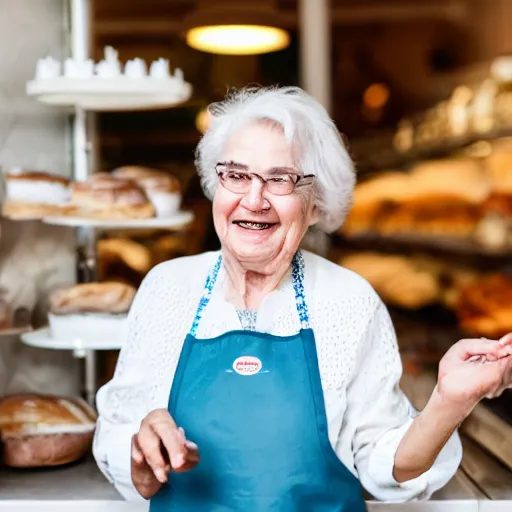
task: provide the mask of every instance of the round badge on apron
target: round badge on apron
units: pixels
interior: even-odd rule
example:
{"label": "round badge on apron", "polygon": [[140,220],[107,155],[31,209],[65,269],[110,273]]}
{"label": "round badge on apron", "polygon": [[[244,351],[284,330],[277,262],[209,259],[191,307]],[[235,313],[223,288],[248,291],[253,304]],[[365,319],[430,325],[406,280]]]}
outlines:
{"label": "round badge on apron", "polygon": [[240,375],[246,376],[250,376],[255,375],[260,372],[262,368],[262,364],[260,360],[256,357],[248,356],[243,356],[236,359],[233,363],[233,370]]}

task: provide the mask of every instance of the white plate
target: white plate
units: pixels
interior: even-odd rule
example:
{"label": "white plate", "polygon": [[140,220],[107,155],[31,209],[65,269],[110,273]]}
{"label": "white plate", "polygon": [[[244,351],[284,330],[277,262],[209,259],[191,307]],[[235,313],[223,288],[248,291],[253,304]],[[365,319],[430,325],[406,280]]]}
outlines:
{"label": "white plate", "polygon": [[193,213],[188,211],[182,211],[171,217],[156,217],[145,219],[110,220],[67,216],[53,216],[44,218],[43,222],[54,225],[73,227],[92,227],[102,229],[171,229],[180,228],[190,223],[194,218]]}
{"label": "white plate", "polygon": [[31,332],[22,334],[21,339],[25,344],[34,347],[39,348],[59,350],[71,350],[75,351],[77,356],[83,357],[83,352],[90,350],[117,350],[121,349],[124,340],[118,339],[103,340],[99,339],[94,341],[90,340],[71,339],[67,340],[57,340],[52,337],[49,327],[45,327]]}
{"label": "white plate", "polygon": [[162,79],[156,79],[148,77],[140,78],[119,77],[110,79],[95,77],[80,79],[61,76],[53,79],[33,80],[27,83],[26,90],[28,95],[34,97],[40,102],[51,105],[65,107],[78,106],[91,111],[126,111],[168,108],[186,102],[192,94],[192,88],[190,84],[182,80],[171,77]]}

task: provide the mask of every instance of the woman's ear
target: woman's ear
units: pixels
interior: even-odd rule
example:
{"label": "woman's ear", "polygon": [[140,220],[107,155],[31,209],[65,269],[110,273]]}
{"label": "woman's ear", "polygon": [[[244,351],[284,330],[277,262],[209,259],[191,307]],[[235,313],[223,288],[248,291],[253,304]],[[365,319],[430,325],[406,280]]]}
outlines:
{"label": "woman's ear", "polygon": [[318,223],[320,219],[320,213],[318,208],[317,205],[313,205],[311,213],[309,222],[309,226],[312,226]]}

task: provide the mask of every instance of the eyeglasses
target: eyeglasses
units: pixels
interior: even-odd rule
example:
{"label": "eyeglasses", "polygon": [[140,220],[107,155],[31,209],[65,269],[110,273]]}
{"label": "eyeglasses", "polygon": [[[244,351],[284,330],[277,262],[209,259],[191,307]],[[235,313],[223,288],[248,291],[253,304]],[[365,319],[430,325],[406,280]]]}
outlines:
{"label": "eyeglasses", "polygon": [[264,178],[258,174],[231,168],[227,163],[218,163],[215,168],[221,182],[225,188],[234,193],[239,194],[247,194],[250,190],[253,178],[256,178],[262,182],[264,187],[270,194],[277,195],[289,195],[299,186],[304,186],[311,185],[315,176],[310,174],[308,175],[302,175],[286,172],[276,173]]}

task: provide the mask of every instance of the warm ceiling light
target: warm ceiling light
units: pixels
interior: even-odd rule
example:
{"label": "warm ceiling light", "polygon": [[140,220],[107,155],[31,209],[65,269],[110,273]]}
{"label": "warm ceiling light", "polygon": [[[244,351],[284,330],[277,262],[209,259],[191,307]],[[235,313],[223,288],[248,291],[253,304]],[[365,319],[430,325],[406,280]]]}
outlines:
{"label": "warm ceiling light", "polygon": [[197,8],[183,21],[187,44],[193,48],[210,53],[230,55],[250,55],[266,53],[281,50],[287,47],[290,42],[290,37],[287,31],[280,27],[279,18],[279,12],[275,9],[273,0],[260,0],[253,5],[248,4],[239,0],[202,1],[197,2]]}
{"label": "warm ceiling light", "polygon": [[187,33],[186,38],[187,44],[193,48],[204,51],[217,54],[243,55],[260,54],[280,50],[286,48],[289,44],[289,36],[287,32],[281,29],[274,27],[251,25],[219,25],[217,26],[206,26],[190,29]]}

